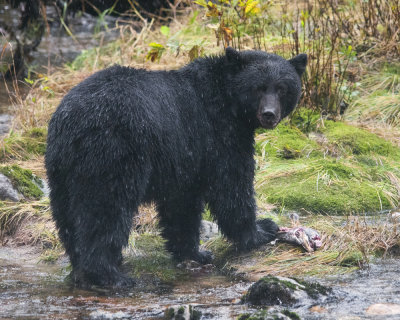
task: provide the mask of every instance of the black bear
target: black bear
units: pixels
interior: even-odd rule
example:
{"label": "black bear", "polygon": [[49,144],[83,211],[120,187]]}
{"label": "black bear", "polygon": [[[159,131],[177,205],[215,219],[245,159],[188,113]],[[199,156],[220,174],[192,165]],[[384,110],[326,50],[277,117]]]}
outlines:
{"label": "black bear", "polygon": [[269,219],[257,220],[253,186],[254,170],[254,132],[257,127],[272,129],[293,110],[299,99],[301,91],[301,76],[306,67],[307,55],[301,54],[290,60],[260,51],[237,51],[228,47],[224,55],[198,59],[178,70],[168,71],[150,71],[119,66],[114,66],[96,73],[73,88],[64,98],[50,121],[45,162],[51,191],[50,195],[53,217],[73,268],[72,276],[78,285],[89,284],[108,286],[130,285],[133,281],[118,269],[122,259],[121,249],[127,244],[133,217],[141,203],[155,202],[157,208],[163,235],[167,241],[167,248],[177,260],[189,258],[205,263],[212,257],[208,252],[199,251],[199,227],[204,205],[208,205],[223,234],[235,243],[239,250],[248,250],[266,243],[275,238],[278,226]]}

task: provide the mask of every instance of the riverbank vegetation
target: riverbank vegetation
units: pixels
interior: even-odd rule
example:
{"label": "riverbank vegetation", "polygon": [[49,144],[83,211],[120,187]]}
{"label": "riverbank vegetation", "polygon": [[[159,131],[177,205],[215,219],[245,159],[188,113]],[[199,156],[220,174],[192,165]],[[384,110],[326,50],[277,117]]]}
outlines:
{"label": "riverbank vegetation", "polygon": [[[142,19],[142,28],[134,28],[128,21],[118,26],[120,38],[96,48],[84,51],[73,61],[49,75],[33,73],[25,80],[14,80],[14,86],[31,86],[28,95],[15,97],[12,111],[15,115],[12,131],[0,140],[0,173],[17,164],[21,168],[31,170],[35,175],[44,179],[43,159],[48,122],[60,99],[75,85],[96,71],[116,63],[152,70],[177,68],[199,57],[212,54],[221,54],[227,45],[242,49],[261,49],[288,57],[305,51],[309,57],[309,64],[303,80],[303,96],[296,111],[273,131],[257,130],[255,160],[257,168],[255,183],[259,208],[269,208],[267,214],[283,225],[291,224],[285,214],[288,210],[299,212],[303,223],[321,232],[324,237],[324,246],[312,255],[286,244],[270,246],[239,257],[225,240],[217,238],[204,245],[215,253],[217,266],[226,272],[249,277],[253,279],[265,274],[294,275],[310,275],[348,272],[369,263],[371,256],[384,256],[400,245],[399,225],[381,217],[400,205],[400,134],[399,33],[392,27],[400,24],[400,10],[397,1],[343,1],[339,4],[330,0],[318,1],[283,2],[246,0],[234,1],[221,0],[212,2],[193,1],[173,19]],[[0,202],[0,228],[3,241],[40,246],[44,250],[43,259],[50,262],[63,253],[51,217],[47,198],[32,197],[18,203]],[[134,273],[148,272],[167,281],[175,278],[176,270],[169,256],[163,249],[154,209],[143,208],[126,252],[128,262],[136,261]],[[380,212],[380,217],[365,217]]]}

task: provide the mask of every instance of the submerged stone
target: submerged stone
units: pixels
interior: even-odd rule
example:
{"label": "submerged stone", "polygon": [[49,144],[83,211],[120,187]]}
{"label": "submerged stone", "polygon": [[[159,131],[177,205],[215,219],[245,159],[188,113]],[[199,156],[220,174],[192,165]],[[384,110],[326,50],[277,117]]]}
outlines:
{"label": "submerged stone", "polygon": [[368,307],[366,311],[367,314],[374,315],[400,315],[400,306],[399,304],[385,303],[377,303],[379,304],[374,304]]}
{"label": "submerged stone", "polygon": [[167,308],[164,313],[164,318],[162,319],[169,320],[199,320],[201,317],[202,313],[200,311],[193,309],[195,308],[191,305],[186,305],[188,306],[179,306]]}
{"label": "submerged stone", "polygon": [[133,316],[129,314],[121,311],[115,312],[111,312],[103,310],[98,310],[91,312],[89,316],[91,320],[106,320],[125,319],[131,319],[132,317]]}

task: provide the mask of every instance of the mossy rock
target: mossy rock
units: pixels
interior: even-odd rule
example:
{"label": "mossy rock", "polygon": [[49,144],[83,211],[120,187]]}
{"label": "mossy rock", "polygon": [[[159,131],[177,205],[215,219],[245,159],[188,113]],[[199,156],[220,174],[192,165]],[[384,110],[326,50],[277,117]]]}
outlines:
{"label": "mossy rock", "polygon": [[[263,306],[282,305],[291,305],[299,302],[299,299],[308,297],[314,300],[318,299],[322,295],[327,295],[331,293],[331,289],[316,283],[309,282],[294,278],[279,278],[272,276],[267,276],[262,278],[252,285],[246,294],[242,297],[242,301],[257,306],[265,305]],[[306,295],[301,295],[303,291]]]}
{"label": "mossy rock", "polygon": [[39,199],[43,196],[43,192],[39,187],[43,187],[43,183],[41,179],[33,174],[31,170],[21,168],[17,165],[13,165],[11,166],[5,166],[0,168],[0,172],[9,178],[14,187],[26,198],[31,199]]}
{"label": "mossy rock", "polygon": [[286,309],[281,312],[280,312],[273,310],[260,310],[252,314],[248,313],[243,314],[238,317],[237,320],[300,320],[300,317],[294,312],[290,311]]}
{"label": "mossy rock", "polygon": [[372,153],[384,156],[400,156],[400,149],[398,148],[388,141],[374,134],[367,131],[347,124],[343,122],[335,122],[328,119],[325,123],[325,128],[320,131],[325,134],[325,135],[330,143],[334,145],[346,154],[363,155]]}
{"label": "mossy rock", "polygon": [[307,292],[307,293],[311,298],[316,299],[321,295],[325,295],[326,296],[332,293],[332,289],[328,287],[322,285],[316,282],[312,282],[301,280],[303,279],[295,278],[291,278],[304,287],[303,290]]}
{"label": "mossy rock", "polygon": [[297,289],[297,285],[289,281],[281,280],[275,277],[268,276],[262,278],[255,283],[251,286],[246,294],[242,297],[242,301],[250,304],[259,306],[262,305],[287,305],[294,304],[297,300],[292,293]]}

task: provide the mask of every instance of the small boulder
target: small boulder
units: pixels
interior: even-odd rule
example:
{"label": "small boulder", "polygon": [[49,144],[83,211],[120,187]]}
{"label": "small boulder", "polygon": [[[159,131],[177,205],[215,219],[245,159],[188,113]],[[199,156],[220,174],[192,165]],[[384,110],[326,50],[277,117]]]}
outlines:
{"label": "small boulder", "polygon": [[247,294],[242,297],[242,301],[254,305],[294,305],[303,304],[305,300],[313,299],[313,301],[317,300],[320,296],[327,296],[332,290],[317,283],[312,283],[293,278],[288,278],[267,276],[262,278],[251,286],[248,291]]}
{"label": "small boulder", "polygon": [[399,223],[400,221],[400,208],[396,208],[396,209],[391,210],[389,214],[389,220],[393,223]]}
{"label": "small boulder", "polygon": [[374,304],[368,307],[366,311],[367,314],[374,315],[400,315],[400,306],[399,304],[385,303],[377,303],[379,304]]}
{"label": "small boulder", "polygon": [[4,175],[0,173],[0,200],[5,201],[3,200],[14,201],[16,202],[21,200],[25,197],[17,191],[14,187],[9,178]]}

